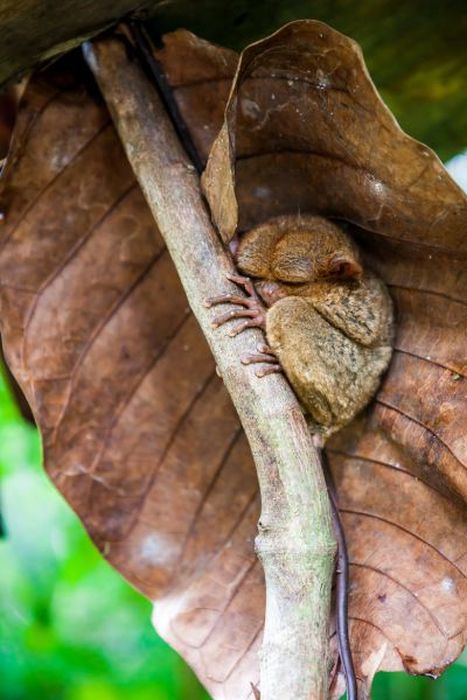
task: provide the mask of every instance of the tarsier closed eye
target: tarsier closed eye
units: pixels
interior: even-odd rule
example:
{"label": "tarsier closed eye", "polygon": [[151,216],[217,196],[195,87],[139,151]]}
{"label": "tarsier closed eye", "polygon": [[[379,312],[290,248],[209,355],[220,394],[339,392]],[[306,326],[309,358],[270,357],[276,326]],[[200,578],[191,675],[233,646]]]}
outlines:
{"label": "tarsier closed eye", "polygon": [[274,278],[286,283],[301,283],[308,282],[316,278],[318,272],[318,268],[316,264],[316,255],[313,255],[313,241],[309,234],[309,231],[295,230],[291,229],[286,231],[277,242],[273,254],[271,264],[271,271]]}
{"label": "tarsier closed eye", "polygon": [[273,262],[272,271],[276,279],[288,284],[303,284],[325,278],[331,278],[337,280],[359,280],[364,272],[361,264],[353,257],[345,253],[338,252],[323,260],[315,259],[309,254],[304,256],[298,251],[288,250],[286,254],[284,251],[281,257]]}
{"label": "tarsier closed eye", "polygon": [[317,269],[310,256],[305,256],[295,253],[289,253],[273,263],[272,268],[273,277],[279,281],[289,284],[297,284],[309,282],[317,276]]}

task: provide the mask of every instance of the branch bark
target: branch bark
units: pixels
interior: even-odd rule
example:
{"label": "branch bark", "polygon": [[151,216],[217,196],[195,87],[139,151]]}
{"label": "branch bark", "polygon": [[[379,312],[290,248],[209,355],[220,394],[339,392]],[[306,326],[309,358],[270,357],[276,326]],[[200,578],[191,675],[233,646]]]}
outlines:
{"label": "branch bark", "polygon": [[262,379],[257,378],[252,367],[241,365],[239,354],[255,351],[256,345],[263,340],[261,333],[252,329],[236,338],[230,338],[223,329],[216,330],[210,325],[216,309],[206,309],[203,303],[206,298],[225,292],[239,292],[224,276],[234,271],[232,260],[223,247],[212,224],[201,194],[199,177],[179,142],[159,96],[136,61],[128,56],[128,48],[118,39],[112,38],[85,45],[84,54],[105,98],[129,160],[171,254],[192,309],[211,348],[220,373],[233,401],[251,446],[260,485],[262,505],[256,548],[263,564],[266,581],[266,607],[264,637],[261,658],[261,700],[320,700],[328,696],[328,627],[331,585],[336,544],[333,532],[328,494],[318,455],[295,397],[284,378],[272,375]]}

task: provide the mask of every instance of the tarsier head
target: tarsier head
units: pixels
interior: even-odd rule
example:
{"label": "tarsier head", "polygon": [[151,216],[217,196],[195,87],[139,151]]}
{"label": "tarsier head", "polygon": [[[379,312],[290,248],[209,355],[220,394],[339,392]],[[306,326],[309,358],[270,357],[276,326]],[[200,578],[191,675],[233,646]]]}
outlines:
{"label": "tarsier head", "polygon": [[236,255],[238,268],[246,274],[256,278],[279,282],[285,288],[291,285],[297,292],[297,287],[326,279],[345,280],[359,280],[363,271],[357,247],[338,225],[320,216],[306,215],[304,216],[285,216],[276,218],[258,226],[246,233],[240,241]]}

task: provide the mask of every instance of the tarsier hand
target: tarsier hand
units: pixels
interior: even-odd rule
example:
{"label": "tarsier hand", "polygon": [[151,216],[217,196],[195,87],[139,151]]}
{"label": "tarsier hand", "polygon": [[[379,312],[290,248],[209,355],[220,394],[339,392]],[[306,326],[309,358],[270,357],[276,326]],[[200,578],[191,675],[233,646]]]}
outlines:
{"label": "tarsier hand", "polygon": [[269,367],[259,372],[259,376],[283,369],[315,428],[326,437],[350,421],[371,400],[390,361],[393,326],[392,304],[383,282],[362,267],[358,250],[348,235],[336,224],[320,216],[280,216],[243,234],[236,255],[239,271],[254,278],[254,285],[248,278],[233,275],[229,278],[246,289],[248,297],[228,295],[207,300],[207,306],[222,303],[238,304],[242,308],[218,317],[213,323],[220,325],[233,318],[246,318],[230,332],[233,336],[254,325],[265,330],[268,343],[258,354],[241,358],[245,363],[258,362],[269,363]]}
{"label": "tarsier hand", "polygon": [[[246,320],[239,323],[230,330],[229,335],[234,337],[248,328],[257,327],[266,332],[266,319],[267,309],[259,297],[252,281],[247,277],[228,274],[227,279],[243,287],[248,296],[226,294],[207,299],[205,303],[207,307],[227,303],[238,305],[243,308],[222,314],[213,320],[212,325],[217,327],[233,319],[245,318]],[[282,372],[282,369],[272,349],[267,344],[261,344],[257,346],[258,354],[242,355],[241,360],[242,364],[265,363],[270,365],[255,372],[259,378],[275,372]]]}

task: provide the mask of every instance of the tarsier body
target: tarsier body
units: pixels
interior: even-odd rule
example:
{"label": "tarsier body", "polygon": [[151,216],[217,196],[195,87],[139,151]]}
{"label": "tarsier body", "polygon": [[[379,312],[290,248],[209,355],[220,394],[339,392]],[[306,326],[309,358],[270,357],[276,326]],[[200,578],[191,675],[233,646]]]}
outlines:
{"label": "tarsier body", "polygon": [[[284,216],[265,223],[244,234],[240,241],[236,255],[239,270],[254,279],[255,289],[267,308],[264,315],[267,340],[308,415],[313,429],[325,437],[346,424],[367,405],[376,392],[380,379],[390,360],[393,325],[392,304],[383,282],[361,265],[358,249],[342,228],[321,216]],[[252,321],[244,325],[261,325]],[[251,361],[261,361],[260,355]],[[210,302],[220,303],[221,298]]]}

